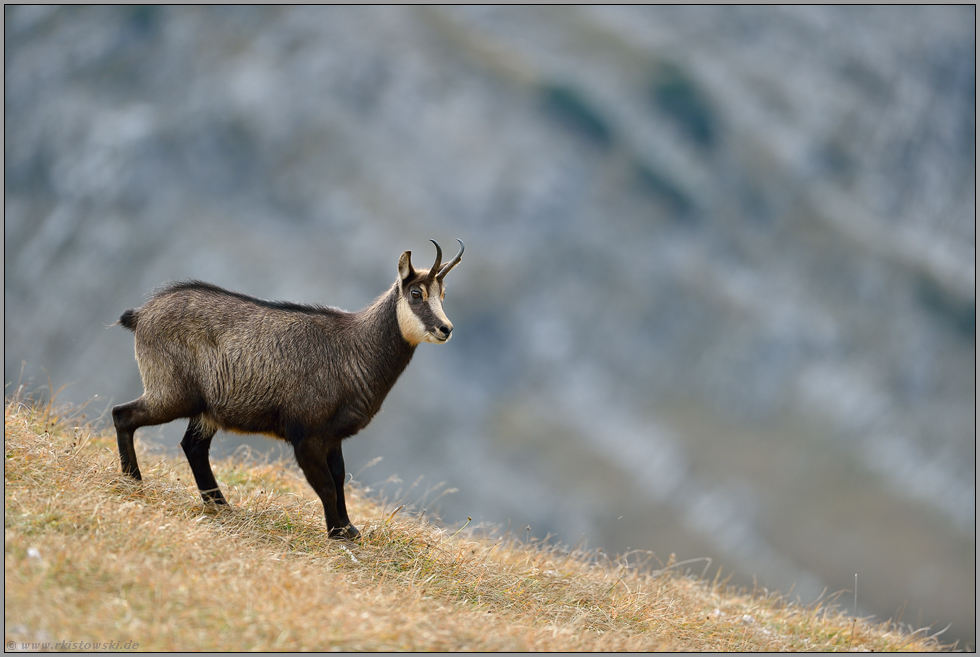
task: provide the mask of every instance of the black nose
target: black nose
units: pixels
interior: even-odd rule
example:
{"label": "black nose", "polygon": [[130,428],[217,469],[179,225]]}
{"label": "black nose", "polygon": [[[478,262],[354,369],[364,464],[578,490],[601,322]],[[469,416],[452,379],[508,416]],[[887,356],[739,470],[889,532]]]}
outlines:
{"label": "black nose", "polygon": [[442,325],[438,327],[439,333],[445,337],[448,338],[452,330],[452,326]]}

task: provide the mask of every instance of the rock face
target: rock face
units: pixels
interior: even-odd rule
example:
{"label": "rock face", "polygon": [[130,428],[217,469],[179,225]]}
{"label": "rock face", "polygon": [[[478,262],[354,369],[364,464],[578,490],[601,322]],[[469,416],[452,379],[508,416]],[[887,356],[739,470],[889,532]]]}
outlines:
{"label": "rock face", "polygon": [[[385,460],[357,476],[364,482],[426,478],[414,488],[389,482],[384,493],[435,508],[449,522],[466,517],[619,553],[629,548],[690,558],[710,555],[740,582],[789,590],[806,602],[862,580],[858,611],[888,618],[904,605],[906,623],[953,625],[945,636],[975,642],[975,7],[670,8],[5,8],[5,383],[69,384],[59,397],[101,409],[141,393],[129,333],[107,326],[167,279],[200,278],[257,296],[362,308],[394,280],[398,253],[408,248],[427,260],[430,239],[466,241],[466,258],[451,278],[445,307],[457,330],[448,346],[422,348],[374,423],[348,445],[348,467],[355,472],[378,454]],[[439,498],[439,481],[458,492]]]}

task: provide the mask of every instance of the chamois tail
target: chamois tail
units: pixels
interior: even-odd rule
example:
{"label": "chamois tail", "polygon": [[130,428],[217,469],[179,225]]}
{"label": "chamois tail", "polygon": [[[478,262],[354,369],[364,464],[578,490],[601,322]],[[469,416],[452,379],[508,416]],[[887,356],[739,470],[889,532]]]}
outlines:
{"label": "chamois tail", "polygon": [[132,331],[135,331],[138,323],[138,309],[128,309],[123,312],[118,321],[122,326]]}

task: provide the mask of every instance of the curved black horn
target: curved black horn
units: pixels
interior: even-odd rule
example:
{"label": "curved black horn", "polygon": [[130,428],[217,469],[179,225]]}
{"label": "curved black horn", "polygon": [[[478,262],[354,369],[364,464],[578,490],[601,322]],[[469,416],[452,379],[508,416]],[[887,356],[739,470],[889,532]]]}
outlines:
{"label": "curved black horn", "polygon": [[446,274],[456,266],[460,261],[465,248],[463,242],[457,238],[457,241],[460,245],[460,249],[457,255],[438,272],[437,279],[441,282],[446,275]]}
{"label": "curved black horn", "polygon": [[441,265],[442,255],[442,251],[440,245],[434,240],[429,240],[435,245],[436,251],[436,256],[434,264],[426,276],[427,280],[432,280],[436,275],[439,271]]}

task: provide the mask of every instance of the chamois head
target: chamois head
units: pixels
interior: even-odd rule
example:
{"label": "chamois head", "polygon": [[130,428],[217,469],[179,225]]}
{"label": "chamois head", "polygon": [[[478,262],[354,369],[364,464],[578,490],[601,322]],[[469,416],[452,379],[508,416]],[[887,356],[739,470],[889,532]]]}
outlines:
{"label": "chamois head", "polygon": [[422,342],[443,343],[450,339],[453,326],[443,311],[443,300],[445,296],[444,277],[460,262],[464,247],[462,241],[457,239],[460,244],[460,250],[453,260],[442,266],[442,248],[433,240],[436,250],[436,257],[433,266],[427,270],[415,270],[411,263],[411,251],[405,251],[400,257],[398,264],[399,281],[398,282],[399,294],[397,306],[397,313],[400,330],[406,341],[413,345]]}

